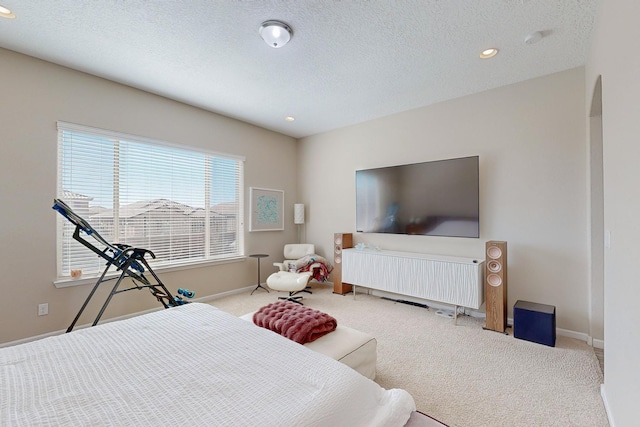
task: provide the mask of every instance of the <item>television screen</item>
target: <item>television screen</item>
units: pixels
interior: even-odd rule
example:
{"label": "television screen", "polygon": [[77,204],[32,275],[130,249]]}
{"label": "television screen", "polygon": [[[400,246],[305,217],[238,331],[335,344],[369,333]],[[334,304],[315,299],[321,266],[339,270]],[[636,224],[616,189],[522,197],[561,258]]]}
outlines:
{"label": "television screen", "polygon": [[356,171],[356,228],[357,232],[406,234],[479,238],[479,156],[468,157]]}

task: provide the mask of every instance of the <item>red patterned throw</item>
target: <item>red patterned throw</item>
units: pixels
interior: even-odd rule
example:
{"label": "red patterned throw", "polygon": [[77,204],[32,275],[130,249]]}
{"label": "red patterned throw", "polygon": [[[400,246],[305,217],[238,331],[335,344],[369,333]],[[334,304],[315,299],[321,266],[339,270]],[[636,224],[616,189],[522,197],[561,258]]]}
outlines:
{"label": "red patterned throw", "polygon": [[335,330],[337,326],[337,322],[335,318],[325,313],[285,300],[275,302],[261,308],[253,315],[253,322],[259,326],[271,330],[284,336],[298,343],[303,344],[311,342]]}

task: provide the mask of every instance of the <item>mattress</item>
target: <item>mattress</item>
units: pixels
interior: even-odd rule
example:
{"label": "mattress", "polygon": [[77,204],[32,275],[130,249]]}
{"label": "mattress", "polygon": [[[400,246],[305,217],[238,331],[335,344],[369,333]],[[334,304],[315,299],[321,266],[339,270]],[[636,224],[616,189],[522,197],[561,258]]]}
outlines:
{"label": "mattress", "polygon": [[412,397],[402,389],[384,389],[345,365],[271,332],[222,311],[208,304],[192,303],[185,305],[11,347],[0,349],[0,415],[3,425],[18,426],[54,425],[117,425],[155,426],[160,425],[221,426],[321,426],[332,425],[403,426],[416,408]]}

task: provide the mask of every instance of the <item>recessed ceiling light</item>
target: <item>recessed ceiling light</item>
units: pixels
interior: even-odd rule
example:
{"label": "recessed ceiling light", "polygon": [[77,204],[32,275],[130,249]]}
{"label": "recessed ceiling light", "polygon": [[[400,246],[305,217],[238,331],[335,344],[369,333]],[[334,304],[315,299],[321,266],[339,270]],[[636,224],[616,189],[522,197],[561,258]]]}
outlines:
{"label": "recessed ceiling light", "polygon": [[0,5],[0,16],[6,18],[12,19],[15,18],[15,14],[12,13],[9,9],[5,7]]}
{"label": "recessed ceiling light", "polygon": [[285,121],[290,122],[296,121],[295,120],[295,118],[291,116],[287,116],[286,118],[285,116]]}
{"label": "recessed ceiling light", "polygon": [[490,58],[494,56],[498,53],[498,49],[494,48],[490,48],[482,51],[479,58],[486,59]]}

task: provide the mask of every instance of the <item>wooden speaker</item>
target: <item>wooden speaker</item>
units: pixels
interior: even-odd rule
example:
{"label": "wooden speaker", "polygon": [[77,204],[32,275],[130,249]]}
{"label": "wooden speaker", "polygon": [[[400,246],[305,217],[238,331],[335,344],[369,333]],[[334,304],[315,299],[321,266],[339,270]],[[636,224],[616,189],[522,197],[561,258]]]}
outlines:
{"label": "wooden speaker", "polygon": [[344,249],[353,247],[353,235],[350,233],[334,233],[334,262],[333,277],[334,293],[340,294],[344,295],[352,290],[352,285],[347,283],[342,283],[342,250]]}
{"label": "wooden speaker", "polygon": [[507,242],[503,241],[489,241],[486,243],[485,280],[486,320],[486,329],[502,332],[506,332],[507,322]]}

